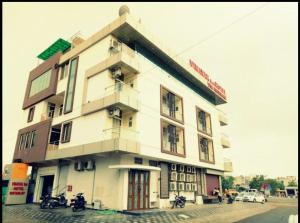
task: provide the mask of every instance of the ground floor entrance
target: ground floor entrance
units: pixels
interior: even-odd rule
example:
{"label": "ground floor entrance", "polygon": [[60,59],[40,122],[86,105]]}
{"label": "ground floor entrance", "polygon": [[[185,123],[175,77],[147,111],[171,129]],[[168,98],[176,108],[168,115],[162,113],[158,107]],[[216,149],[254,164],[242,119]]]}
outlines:
{"label": "ground floor entrance", "polygon": [[149,207],[149,171],[139,170],[129,170],[128,181],[128,210],[133,210],[148,209]]}
{"label": "ground floor entrance", "polygon": [[46,176],[42,176],[40,180],[41,190],[41,196],[43,196],[47,194],[51,194],[53,189],[53,187],[54,175],[48,175]]}

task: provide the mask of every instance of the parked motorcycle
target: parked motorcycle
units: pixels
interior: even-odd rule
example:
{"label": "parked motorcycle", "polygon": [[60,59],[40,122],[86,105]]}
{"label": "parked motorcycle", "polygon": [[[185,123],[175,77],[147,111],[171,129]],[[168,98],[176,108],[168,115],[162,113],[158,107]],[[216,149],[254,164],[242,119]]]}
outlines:
{"label": "parked motorcycle", "polygon": [[57,207],[61,206],[66,208],[68,207],[67,204],[67,200],[64,195],[66,194],[62,193],[56,196],[57,197],[52,197],[49,202],[49,208],[52,209],[56,207]]}
{"label": "parked motorcycle", "polygon": [[184,196],[180,196],[176,195],[175,198],[175,200],[173,204],[172,208],[180,206],[178,207],[182,208],[185,207],[186,199]]}
{"label": "parked motorcycle", "polygon": [[51,198],[50,194],[47,194],[41,197],[40,198],[41,202],[40,203],[40,208],[43,209],[44,209],[49,206],[49,202]]}
{"label": "parked motorcycle", "polygon": [[86,202],[84,197],[83,194],[84,193],[79,193],[75,196],[74,194],[75,198],[73,199],[71,199],[71,203],[70,206],[72,207],[72,211],[75,212],[79,209],[85,210],[85,206]]}

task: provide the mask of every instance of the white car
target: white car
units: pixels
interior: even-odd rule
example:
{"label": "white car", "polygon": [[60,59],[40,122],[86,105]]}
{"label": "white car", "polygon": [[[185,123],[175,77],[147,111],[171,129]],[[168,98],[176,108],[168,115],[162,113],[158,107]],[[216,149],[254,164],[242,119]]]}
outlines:
{"label": "white car", "polygon": [[263,194],[261,193],[249,192],[251,193],[249,193],[243,197],[243,201],[254,202],[265,203],[265,198]]}
{"label": "white car", "polygon": [[245,195],[247,195],[247,193],[245,192],[242,192],[238,193],[239,194],[235,197],[235,201],[242,201]]}

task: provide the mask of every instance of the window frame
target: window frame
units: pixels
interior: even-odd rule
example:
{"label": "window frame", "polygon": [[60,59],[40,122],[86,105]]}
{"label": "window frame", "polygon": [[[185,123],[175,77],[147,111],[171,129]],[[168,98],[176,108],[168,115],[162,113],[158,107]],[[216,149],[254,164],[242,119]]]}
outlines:
{"label": "window frame", "polygon": [[[164,153],[177,156],[186,158],[186,153],[185,136],[185,131],[184,127],[180,126],[165,119],[161,118],[160,122],[161,126],[160,125],[161,131],[161,152]],[[165,122],[174,126],[177,128],[180,128],[183,132],[183,152],[184,150],[183,154],[175,152],[172,152],[164,149],[163,146],[163,122]]]}
{"label": "window frame", "polygon": [[35,106],[31,107],[30,106],[28,114],[27,123],[32,122],[34,117],[35,107]]}
{"label": "window frame", "polygon": [[64,79],[68,76],[69,66],[69,59],[68,61],[62,64],[60,69],[59,80],[63,80]]}
{"label": "window frame", "polygon": [[[72,130],[72,121],[68,122],[66,122],[62,124],[61,141],[60,139],[61,143],[66,143],[70,142]],[[64,130],[66,125],[69,125],[69,135],[67,132],[67,137],[68,138],[64,137],[65,135],[65,130]]]}
{"label": "window frame", "polygon": [[[215,164],[215,155],[214,144],[212,138],[210,138],[202,134],[199,134],[198,132],[198,146],[199,156],[199,160],[202,162],[213,164]],[[201,151],[200,138],[204,138],[208,140],[208,142],[211,142],[212,148],[212,155],[213,161],[209,161],[209,146],[208,149],[208,160],[204,159],[201,158]]]}
{"label": "window frame", "polygon": [[[75,94],[76,83],[78,70],[79,58],[79,56],[77,56],[69,60],[68,71],[68,79],[67,88],[65,94],[65,99],[63,105],[64,103],[64,114],[67,114],[73,111],[73,107]],[[75,66],[74,82],[72,91],[73,93],[71,99],[71,103],[70,108],[68,111],[67,108],[68,93],[70,86],[70,79],[71,65],[73,60],[77,60],[76,67]]]}
{"label": "window frame", "polygon": [[[197,106],[196,107],[196,119],[197,127],[197,131],[201,133],[211,137],[213,136],[212,123],[211,118],[211,114]],[[206,113],[209,117],[210,130],[211,132],[209,133],[204,131],[200,129],[198,117],[198,113],[201,111],[205,112],[205,115]]]}
{"label": "window frame", "polygon": [[[51,68],[48,69],[40,75],[35,78],[32,81],[31,79],[30,87],[28,93],[28,98],[34,97],[34,96],[39,94],[47,89],[51,86],[51,82],[53,70],[52,66]],[[47,87],[41,90],[36,92],[37,93],[31,94],[32,86],[33,82],[40,78],[47,73],[50,72],[49,76],[50,74],[49,82]]]}
{"label": "window frame", "polygon": [[[184,125],[184,106],[183,97],[182,97],[174,92],[165,87],[166,86],[160,85],[160,112],[161,116],[163,116],[170,119],[183,125]],[[182,120],[177,119],[163,112],[163,90],[165,90],[175,95],[175,97],[176,97],[180,98],[182,106]]]}

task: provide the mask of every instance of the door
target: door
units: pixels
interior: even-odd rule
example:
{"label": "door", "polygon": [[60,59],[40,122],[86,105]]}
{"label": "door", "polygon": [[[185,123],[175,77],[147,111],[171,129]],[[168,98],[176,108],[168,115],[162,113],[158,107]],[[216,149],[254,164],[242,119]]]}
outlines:
{"label": "door", "polygon": [[207,195],[213,195],[213,191],[215,188],[219,188],[220,187],[219,180],[219,176],[216,175],[206,174],[206,181],[207,191]]}
{"label": "door", "polygon": [[133,210],[148,209],[149,207],[149,171],[135,170],[130,170],[129,173],[129,177],[128,198],[128,210]]}

